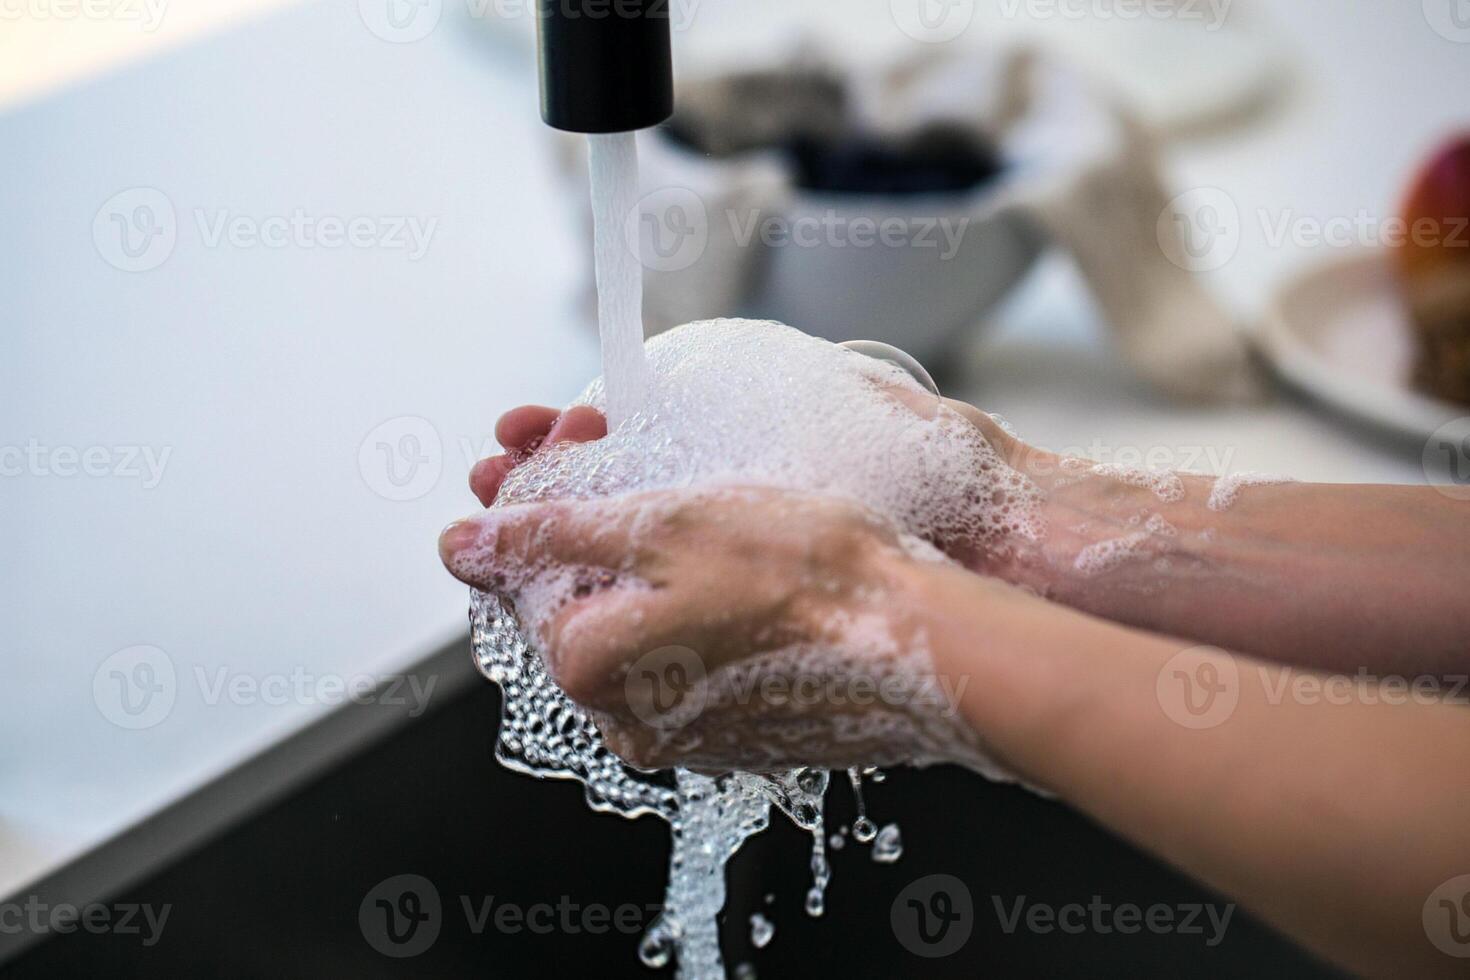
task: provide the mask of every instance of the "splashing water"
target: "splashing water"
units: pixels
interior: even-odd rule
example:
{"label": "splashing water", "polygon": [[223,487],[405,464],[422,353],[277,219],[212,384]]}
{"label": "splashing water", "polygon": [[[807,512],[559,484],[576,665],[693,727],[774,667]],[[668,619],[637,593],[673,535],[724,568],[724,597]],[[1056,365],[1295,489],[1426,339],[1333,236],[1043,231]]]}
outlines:
{"label": "splashing water", "polygon": [[[641,268],[625,223],[637,212],[637,158],[632,134],[589,137],[603,375],[581,399],[607,411],[610,435],[597,443],[554,447],[511,472],[495,507],[559,497],[597,497],[633,491],[741,482],[833,493],[856,500],[896,523],[910,552],[941,561],[928,537],[962,537],[979,546],[1006,535],[1040,536],[1036,488],[1010,469],[966,421],[951,412],[920,420],[882,393],[882,388],[915,384],[901,369],[855,356],[778,324],[725,321],[686,325],[644,346],[641,313]],[[748,837],[768,827],[772,804],[812,836],[812,885],[804,904],[809,915],[821,916],[830,873],[822,811],[830,773],[808,767],[760,775],[739,771],[715,778],[678,768],[671,774],[634,770],[609,750],[593,718],[561,691],[529,637],[570,588],[568,576],[553,574],[515,599],[475,591],[471,606],[472,640],[478,666],[503,691],[503,713],[495,754],[503,765],[531,776],[580,780],[590,808],[631,818],[650,814],[671,824],[672,845],[664,910],[640,942],[639,957],[652,968],[676,961],[680,980],[723,978],[717,918],[725,903],[724,865]],[[896,713],[875,719],[877,735],[913,746],[911,762],[963,759],[988,776],[1003,777],[979,755],[971,733],[951,717]],[[894,670],[919,669],[928,653],[916,650],[917,662],[889,649]],[[988,481],[966,496],[935,492],[976,480],[976,473]],[[877,831],[864,814],[853,836],[871,842]],[[860,799],[864,769],[848,773]]]}
{"label": "splashing water", "polygon": [[[923,539],[963,538],[980,543],[1017,534],[1039,534],[1032,492],[967,421],[952,413],[921,420],[883,393],[882,385],[909,383],[901,371],[777,324],[738,320],[685,325],[647,344],[651,385],[644,406],[596,443],[563,444],[542,452],[509,474],[495,508],[551,499],[604,497],[633,491],[728,485],[731,481],[828,493],[857,501],[894,522],[915,553],[943,560]],[[811,835],[813,884],[803,904],[811,915],[822,915],[830,871],[822,811],[831,776],[822,768],[782,769],[779,760],[790,756],[790,743],[722,745],[714,741],[730,732],[713,730],[699,749],[752,751],[750,770],[713,778],[682,770],[657,775],[628,767],[608,749],[591,715],[572,702],[555,683],[531,637],[575,587],[576,576],[551,566],[515,574],[515,606],[495,595],[476,594],[473,604],[474,647],[480,666],[504,691],[504,713],[496,755],[507,766],[535,776],[580,779],[591,808],[626,816],[655,815],[671,824],[673,847],[664,913],[646,935],[639,954],[652,966],[677,961],[681,978],[699,980],[723,976],[716,919],[725,901],[723,867],[747,837],[767,827],[773,804]],[[989,776],[1001,775],[980,757],[973,735],[955,717],[917,706],[861,718],[875,727],[843,732],[802,732],[804,746],[822,737],[860,742],[865,746],[903,745],[902,761],[953,761],[959,757]],[[861,622],[839,651],[812,650],[806,662],[822,668],[824,655],[878,653],[865,659],[871,667],[913,676],[932,670],[926,650],[900,649],[881,627]],[[456,574],[485,579],[480,553],[469,548]],[[864,812],[853,837],[870,843],[878,830]],[[605,388],[595,381],[582,400],[600,406]],[[860,790],[864,770],[852,770],[847,777]],[[821,385],[802,386],[801,377],[821,377]],[[970,485],[974,493],[939,492]]]}
{"label": "splashing water", "polygon": [[759,913],[755,913],[750,916],[751,933],[750,937],[752,945],[758,949],[764,948],[774,936],[775,927],[765,916]]}
{"label": "splashing water", "polygon": [[878,863],[895,863],[902,856],[903,848],[900,829],[897,824],[889,823],[878,833],[873,845],[872,854],[872,860]]}

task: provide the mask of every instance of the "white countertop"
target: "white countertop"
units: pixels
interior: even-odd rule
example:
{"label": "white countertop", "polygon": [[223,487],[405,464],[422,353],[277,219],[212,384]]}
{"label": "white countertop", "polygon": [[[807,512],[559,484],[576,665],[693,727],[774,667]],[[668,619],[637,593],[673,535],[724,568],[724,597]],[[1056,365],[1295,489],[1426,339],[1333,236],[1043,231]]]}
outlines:
{"label": "white countertop", "polygon": [[[387,43],[366,29],[355,1],[294,7],[0,114],[0,283],[0,447],[45,447],[0,485],[4,622],[0,675],[14,699],[0,718],[0,894],[12,894],[324,714],[332,705],[307,697],[211,696],[221,668],[255,682],[402,672],[463,632],[465,593],[441,572],[433,546],[439,527],[472,507],[463,483],[499,412],[522,401],[565,402],[596,372],[596,348],[581,318],[582,248],[554,179],[527,66],[448,2],[439,28],[418,43]],[[1392,210],[1412,165],[1456,119],[1470,82],[1470,46],[1437,34],[1415,4],[1293,1],[1249,9],[1300,61],[1297,91],[1252,131],[1175,147],[1170,164],[1180,187],[1224,187],[1246,213],[1240,255],[1209,279],[1243,313],[1258,311],[1272,283],[1322,252],[1271,247],[1253,214],[1261,207],[1326,217]],[[1227,412],[1180,411],[1137,390],[1110,352],[1068,267],[1050,261],[997,316],[965,392],[1047,447],[1171,452],[1179,465],[1268,470],[1322,480],[1420,482],[1419,449],[1358,432],[1293,400]],[[421,259],[402,249],[310,246],[298,234],[282,248],[208,242],[222,211],[253,224],[299,211],[309,219],[369,217],[382,235],[401,217],[437,222]],[[176,212],[176,244],[158,267],[134,273],[93,220],[112,196],[138,186],[163,192]],[[171,708],[150,728],[126,729],[114,694],[111,655],[140,644],[163,650],[175,672]],[[416,482],[395,489],[377,443],[422,458]],[[846,23],[886,17],[887,0],[843,0]],[[61,446],[86,454],[113,476],[71,475]],[[167,462],[150,488],[143,451]]]}

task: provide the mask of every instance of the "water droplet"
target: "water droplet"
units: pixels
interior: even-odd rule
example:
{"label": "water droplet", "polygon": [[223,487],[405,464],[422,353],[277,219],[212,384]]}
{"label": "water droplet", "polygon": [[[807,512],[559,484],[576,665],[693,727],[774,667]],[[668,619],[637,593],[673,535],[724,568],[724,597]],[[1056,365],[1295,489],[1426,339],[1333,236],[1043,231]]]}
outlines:
{"label": "water droplet", "polygon": [[797,777],[797,783],[803,792],[816,795],[824,793],[827,785],[827,772],[818,769],[808,768],[802,770]]}
{"label": "water droplet", "polygon": [[874,840],[878,832],[875,823],[865,815],[859,817],[854,821],[852,833],[855,839],[862,843],[869,843]]}
{"label": "water droplet", "polygon": [[775,925],[758,912],[750,917],[751,932],[750,937],[752,944],[758,949],[764,948],[771,940],[774,935]]}
{"label": "water droplet", "polygon": [[674,945],[673,937],[661,915],[650,927],[642,938],[639,947],[639,958],[647,966],[656,970],[669,964]]}
{"label": "water droplet", "polygon": [[808,891],[805,902],[805,910],[808,915],[814,917],[819,917],[823,915],[825,908],[824,891],[814,886]]}
{"label": "water droplet", "polygon": [[902,856],[903,848],[900,831],[897,824],[889,823],[877,835],[872,852],[872,859],[879,863],[894,863]]}

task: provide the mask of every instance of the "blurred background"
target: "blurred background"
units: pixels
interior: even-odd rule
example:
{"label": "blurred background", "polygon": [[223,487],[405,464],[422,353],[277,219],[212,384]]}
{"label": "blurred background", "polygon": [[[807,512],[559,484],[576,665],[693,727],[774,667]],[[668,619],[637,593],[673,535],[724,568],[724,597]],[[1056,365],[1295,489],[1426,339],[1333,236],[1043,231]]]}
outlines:
{"label": "blurred background", "polygon": [[[560,968],[639,976],[636,941],[662,891],[665,827],[589,814],[571,785],[538,785],[493,762],[498,693],[472,669],[462,590],[438,566],[436,532],[474,506],[465,483],[501,412],[520,403],[565,404],[598,372],[584,148],[538,119],[531,0],[0,0],[0,547],[5,555],[0,676],[15,696],[0,717],[0,974],[541,975]],[[949,394],[1006,416],[1029,442],[1126,466],[1280,473],[1308,480],[1436,484],[1470,499],[1470,6],[1463,0],[1354,4],[1314,0],[670,0],[680,107],[669,124],[644,134],[639,230],[649,333],[708,315],[767,315],[834,339],[882,339],[919,357]],[[998,910],[1023,902],[1226,906],[1068,811],[1013,790],[940,771],[895,774],[869,802],[876,819],[903,823],[906,855],[892,867],[839,852],[825,918],[804,916],[806,844],[787,827],[764,833],[733,864],[726,959],[772,977],[815,967],[874,977],[900,974],[1058,976],[1325,974],[1325,970],[1237,911],[1219,942],[1178,929],[1130,935],[1008,929]],[[974,936],[953,957],[922,961],[889,928],[890,903],[919,878],[955,874],[975,897]],[[421,947],[396,945],[361,914],[384,889],[417,894],[435,930]],[[501,927],[479,915],[487,898],[519,908],[576,906],[549,932]],[[773,944],[754,949],[747,917],[762,908],[777,926]],[[624,927],[593,928],[583,913],[630,906]]]}

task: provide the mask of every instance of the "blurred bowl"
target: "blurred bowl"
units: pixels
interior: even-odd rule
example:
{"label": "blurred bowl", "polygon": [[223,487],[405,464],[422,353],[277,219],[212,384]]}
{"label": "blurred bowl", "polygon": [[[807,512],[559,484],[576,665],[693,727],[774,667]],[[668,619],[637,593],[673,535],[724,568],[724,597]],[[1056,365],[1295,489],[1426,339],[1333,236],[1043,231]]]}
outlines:
{"label": "blurred bowl", "polygon": [[700,155],[659,130],[640,135],[642,182],[637,244],[645,265],[645,316],[650,334],[693,320],[725,315],[778,320],[831,340],[870,339],[897,345],[925,362],[942,356],[966,329],[973,326],[1023,278],[1045,246],[1045,237],[1008,194],[1004,174],[965,191],[891,195],[808,191],[792,186],[789,163],[776,151],[757,151],[722,160]]}
{"label": "blurred bowl", "polygon": [[[986,187],[961,195],[892,199],[802,193],[790,200],[785,217],[792,227],[819,227],[827,222],[856,236],[874,227],[874,244],[863,247],[847,244],[836,235],[811,247],[770,248],[745,308],[745,315],[797,324],[807,332],[837,341],[860,337],[901,346],[923,361],[942,356],[966,329],[973,326],[1023,278],[1042,250],[1043,238],[1027,218]],[[892,230],[890,244],[880,240],[884,228]]]}

